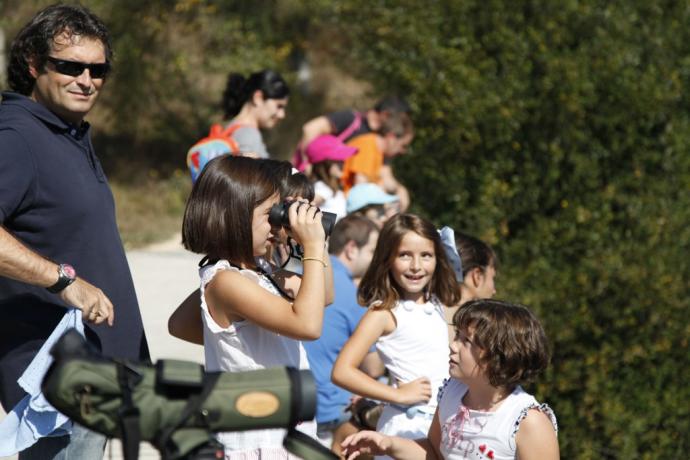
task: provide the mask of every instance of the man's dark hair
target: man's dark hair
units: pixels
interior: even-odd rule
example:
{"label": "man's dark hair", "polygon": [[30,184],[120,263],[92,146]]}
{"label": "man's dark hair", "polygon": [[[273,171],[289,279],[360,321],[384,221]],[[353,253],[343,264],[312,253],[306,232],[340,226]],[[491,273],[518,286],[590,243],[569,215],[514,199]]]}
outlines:
{"label": "man's dark hair", "polygon": [[386,96],[377,102],[375,106],[374,105],[374,110],[378,112],[401,113],[411,113],[411,108],[405,99],[397,96]]}
{"label": "man's dark hair", "polygon": [[382,135],[392,134],[399,138],[412,134],[414,133],[413,123],[408,114],[404,112],[383,112],[381,118],[381,126],[378,133]]}
{"label": "man's dark hair", "polygon": [[34,87],[35,79],[30,73],[28,64],[32,63],[36,69],[41,69],[45,66],[47,58],[54,49],[56,37],[63,34],[72,42],[75,38],[84,37],[97,40],[103,44],[105,51],[106,61],[112,63],[113,53],[109,33],[104,23],[95,15],[85,8],[78,5],[52,5],[39,12],[19,32],[12,43],[9,56],[7,72],[9,85],[12,90],[23,95],[30,95]]}
{"label": "man's dark hair", "polygon": [[372,221],[365,217],[351,214],[344,217],[336,223],[330,236],[328,249],[330,254],[337,255],[341,253],[349,241],[354,241],[357,247],[361,248],[367,244],[371,233],[379,230]]}

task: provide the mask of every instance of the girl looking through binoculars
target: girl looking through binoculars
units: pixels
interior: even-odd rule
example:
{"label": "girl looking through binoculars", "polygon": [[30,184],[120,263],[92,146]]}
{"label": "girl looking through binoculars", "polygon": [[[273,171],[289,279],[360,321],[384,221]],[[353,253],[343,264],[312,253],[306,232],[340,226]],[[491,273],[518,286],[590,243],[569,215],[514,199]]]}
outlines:
{"label": "girl looking through binoculars", "polygon": [[[194,185],[185,209],[182,230],[183,245],[189,250],[205,255],[200,271],[200,292],[204,351],[207,371],[225,371],[236,372],[282,366],[309,369],[307,358],[300,340],[312,340],[319,337],[322,328],[323,310],[332,294],[332,278],[325,249],[325,234],[319,209],[299,198],[287,208],[291,235],[303,249],[303,273],[301,277],[284,271],[267,272],[259,261],[266,254],[274,229],[269,222],[269,214],[272,207],[280,202],[280,187],[276,175],[274,162],[240,157],[223,156],[208,163]],[[288,453],[281,445],[286,430],[272,429],[244,432],[220,433],[218,438],[225,446],[226,458],[259,458],[266,455],[277,458],[288,458]],[[300,424],[299,430],[315,437],[314,421]],[[175,320],[171,318],[170,328],[173,333]]]}

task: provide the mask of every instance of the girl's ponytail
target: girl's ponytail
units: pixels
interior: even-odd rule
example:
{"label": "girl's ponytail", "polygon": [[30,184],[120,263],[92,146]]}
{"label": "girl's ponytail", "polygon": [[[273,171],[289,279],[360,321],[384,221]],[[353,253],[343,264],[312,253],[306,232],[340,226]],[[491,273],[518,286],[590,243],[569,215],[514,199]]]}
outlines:
{"label": "girl's ponytail", "polygon": [[222,98],[221,105],[224,112],[224,119],[229,120],[239,113],[246,100],[245,95],[245,88],[247,81],[243,75],[236,73],[230,73],[228,76],[226,86]]}
{"label": "girl's ponytail", "polygon": [[462,265],[463,278],[473,269],[478,268],[483,272],[487,267],[492,266],[498,269],[498,259],[496,254],[492,248],[485,242],[475,237],[456,231],[455,236],[456,246],[460,256]]}
{"label": "girl's ponytail", "polygon": [[247,78],[240,74],[236,73],[230,73],[228,77],[221,104],[224,112],[224,116],[226,120],[232,119],[239,113],[245,103],[251,99],[254,93],[258,90],[262,92],[264,99],[282,99],[288,97],[290,92],[287,84],[279,73],[271,70],[263,70],[258,72],[253,73]]}

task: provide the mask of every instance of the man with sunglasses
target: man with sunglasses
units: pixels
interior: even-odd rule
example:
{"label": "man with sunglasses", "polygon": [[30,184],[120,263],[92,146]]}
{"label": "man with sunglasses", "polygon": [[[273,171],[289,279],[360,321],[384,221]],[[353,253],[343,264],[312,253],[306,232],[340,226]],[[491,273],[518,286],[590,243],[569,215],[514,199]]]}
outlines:
{"label": "man with sunglasses", "polygon": [[[42,10],[20,31],[11,46],[8,67],[8,84],[13,91],[3,93],[0,114],[0,400],[6,412],[27,400],[25,391],[16,382],[32,361],[71,306],[81,311],[87,339],[108,356],[138,360],[150,358],[131,276],[116,224],[112,193],[90,139],[90,127],[83,119],[93,107],[110,71],[112,53],[109,34],[101,20],[82,6],[56,5]],[[42,437],[34,444],[16,441],[20,459],[99,458],[104,454],[105,437],[75,425],[69,433],[57,427],[41,425],[37,430],[52,437]]]}

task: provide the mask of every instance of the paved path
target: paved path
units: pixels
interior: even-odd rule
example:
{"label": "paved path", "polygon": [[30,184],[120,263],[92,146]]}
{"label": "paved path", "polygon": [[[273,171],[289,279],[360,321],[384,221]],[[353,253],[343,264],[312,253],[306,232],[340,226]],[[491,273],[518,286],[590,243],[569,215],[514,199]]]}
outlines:
{"label": "paved path", "polygon": [[[132,273],[150,349],[153,361],[163,358],[171,358],[203,362],[203,348],[171,337],[167,331],[167,320],[174,309],[188,294],[198,286],[197,264],[201,257],[185,251],[175,239],[143,250],[129,251],[127,255]],[[116,440],[106,446],[105,459],[122,460],[120,445]],[[141,444],[140,459],[160,459],[157,451],[147,444]],[[0,460],[16,459],[16,457],[7,457]],[[0,412],[0,418],[5,414]]]}

